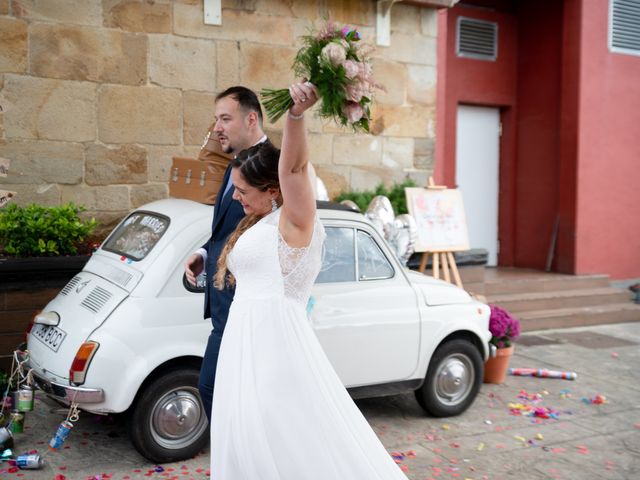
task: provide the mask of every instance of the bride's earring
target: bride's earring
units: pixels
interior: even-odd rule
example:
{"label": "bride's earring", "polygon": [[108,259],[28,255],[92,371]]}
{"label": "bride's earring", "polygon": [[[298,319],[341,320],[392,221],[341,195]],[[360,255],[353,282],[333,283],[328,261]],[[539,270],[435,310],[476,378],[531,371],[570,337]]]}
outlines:
{"label": "bride's earring", "polygon": [[275,199],[273,197],[271,200],[271,211],[273,212],[278,209],[278,205]]}

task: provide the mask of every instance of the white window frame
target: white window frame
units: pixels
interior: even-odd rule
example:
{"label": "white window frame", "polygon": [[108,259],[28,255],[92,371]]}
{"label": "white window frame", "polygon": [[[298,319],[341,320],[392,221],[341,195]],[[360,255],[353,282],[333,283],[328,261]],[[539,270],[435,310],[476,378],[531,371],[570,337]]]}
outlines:
{"label": "white window frame", "polygon": [[635,56],[640,56],[640,49],[630,49],[618,47],[613,46],[613,5],[615,0],[609,0],[608,19],[608,47],[610,52],[613,53],[623,54]]}

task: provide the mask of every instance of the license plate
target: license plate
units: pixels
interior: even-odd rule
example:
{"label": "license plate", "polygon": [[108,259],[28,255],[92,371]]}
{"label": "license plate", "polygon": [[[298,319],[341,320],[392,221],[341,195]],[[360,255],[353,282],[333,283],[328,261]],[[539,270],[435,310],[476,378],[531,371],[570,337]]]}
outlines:
{"label": "license plate", "polygon": [[66,333],[57,327],[39,324],[35,324],[31,331],[31,335],[32,335],[46,346],[55,352],[57,352],[59,348],[66,336]]}

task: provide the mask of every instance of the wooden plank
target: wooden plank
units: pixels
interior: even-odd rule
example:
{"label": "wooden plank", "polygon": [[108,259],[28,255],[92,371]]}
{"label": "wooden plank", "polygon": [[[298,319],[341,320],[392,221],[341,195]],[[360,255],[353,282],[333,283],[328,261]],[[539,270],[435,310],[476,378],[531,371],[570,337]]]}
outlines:
{"label": "wooden plank", "polygon": [[440,254],[443,267],[444,279],[445,281],[450,283],[450,274],[449,267],[447,259],[447,255],[444,253]]}
{"label": "wooden plank", "polygon": [[453,273],[455,283],[459,288],[463,288],[462,283],[456,263],[452,252],[447,252],[447,257],[449,261],[449,264]]}
{"label": "wooden plank", "polygon": [[428,252],[423,252],[422,255],[418,271],[421,273],[424,273],[428,262]]}

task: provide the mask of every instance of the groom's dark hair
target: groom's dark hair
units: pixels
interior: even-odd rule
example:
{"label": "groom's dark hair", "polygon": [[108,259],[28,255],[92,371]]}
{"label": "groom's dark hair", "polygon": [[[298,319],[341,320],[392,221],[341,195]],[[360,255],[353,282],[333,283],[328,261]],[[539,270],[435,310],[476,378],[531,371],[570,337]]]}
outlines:
{"label": "groom's dark hair", "polygon": [[263,119],[262,109],[258,98],[255,92],[243,86],[233,86],[218,94],[215,99],[216,102],[221,99],[226,97],[230,97],[237,101],[242,109],[247,112],[253,111],[257,113],[260,125],[262,125]]}

